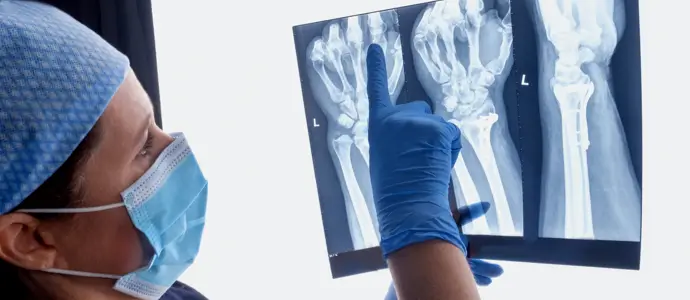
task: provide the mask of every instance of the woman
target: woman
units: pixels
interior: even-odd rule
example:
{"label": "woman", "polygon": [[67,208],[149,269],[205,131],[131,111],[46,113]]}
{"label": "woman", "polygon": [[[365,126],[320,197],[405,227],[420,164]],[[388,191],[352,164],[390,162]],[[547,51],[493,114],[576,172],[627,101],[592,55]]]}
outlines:
{"label": "woman", "polygon": [[[168,135],[155,125],[150,100],[130,68],[127,58],[83,25],[53,7],[29,1],[0,1],[0,288],[7,299],[206,299],[196,291],[176,281],[194,260],[198,252],[205,219],[207,183],[183,134]],[[474,299],[478,298],[475,283],[486,284],[503,271],[498,266],[464,257],[466,244],[449,212],[447,197],[450,170],[460,150],[458,129],[432,115],[422,101],[389,108],[385,79],[385,61],[380,47],[371,47],[368,56],[372,180],[382,237],[381,246],[395,280],[397,291],[391,286],[389,297],[432,299]],[[462,210],[460,223],[482,215],[489,207],[482,204]]]}
{"label": "woman", "polygon": [[182,134],[168,135],[155,125],[150,101],[129,65],[127,58],[83,25],[55,8],[34,2],[0,0],[0,288],[7,299],[205,299],[201,294],[175,280],[193,262],[199,247],[206,206],[207,184]]}

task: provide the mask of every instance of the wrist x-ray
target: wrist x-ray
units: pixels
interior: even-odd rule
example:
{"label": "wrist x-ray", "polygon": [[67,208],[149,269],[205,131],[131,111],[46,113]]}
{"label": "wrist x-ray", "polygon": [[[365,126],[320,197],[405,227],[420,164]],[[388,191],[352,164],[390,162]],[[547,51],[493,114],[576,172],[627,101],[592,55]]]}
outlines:
{"label": "wrist x-ray", "polygon": [[380,238],[369,176],[368,103],[366,88],[366,50],[373,43],[380,44],[386,56],[389,92],[392,102],[428,101],[434,113],[460,126],[463,146],[450,178],[450,202],[453,209],[482,201],[492,203],[488,214],[460,228],[469,238],[469,255],[477,258],[633,269],[639,269],[641,218],[641,116],[638,0],[449,0],[421,4],[297,26],[293,30],[322,217],[333,277],[340,277],[386,268],[378,244]]}

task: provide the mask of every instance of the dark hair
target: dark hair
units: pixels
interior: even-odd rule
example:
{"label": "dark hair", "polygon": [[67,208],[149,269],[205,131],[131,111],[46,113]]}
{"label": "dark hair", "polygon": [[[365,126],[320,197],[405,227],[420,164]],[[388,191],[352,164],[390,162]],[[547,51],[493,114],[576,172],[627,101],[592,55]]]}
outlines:
{"label": "dark hair", "polygon": [[[83,197],[84,191],[82,187],[83,177],[79,171],[91,155],[91,152],[101,137],[98,122],[96,124],[72,153],[70,157],[40,186],[32,193],[18,206],[13,210],[33,208],[65,208],[75,206]],[[11,299],[23,300],[34,299],[51,299],[48,290],[30,276],[26,270],[0,259],[0,291],[6,295],[11,295]],[[73,214],[33,214],[35,218],[43,220],[63,218],[71,218]]]}

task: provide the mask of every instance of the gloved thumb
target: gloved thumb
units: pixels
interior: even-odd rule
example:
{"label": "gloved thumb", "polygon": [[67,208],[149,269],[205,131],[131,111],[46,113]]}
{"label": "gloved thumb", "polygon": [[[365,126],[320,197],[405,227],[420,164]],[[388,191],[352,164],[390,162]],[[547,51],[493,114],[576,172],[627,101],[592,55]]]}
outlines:
{"label": "gloved thumb", "polygon": [[476,203],[466,206],[462,207],[458,209],[459,215],[458,226],[461,227],[486,214],[491,206],[489,202],[479,202],[481,203]]}
{"label": "gloved thumb", "polygon": [[367,83],[367,88],[370,110],[370,115],[376,115],[377,111],[392,106],[389,95],[386,65],[385,56],[381,47],[376,44],[371,44],[368,49],[366,61],[368,78]]}

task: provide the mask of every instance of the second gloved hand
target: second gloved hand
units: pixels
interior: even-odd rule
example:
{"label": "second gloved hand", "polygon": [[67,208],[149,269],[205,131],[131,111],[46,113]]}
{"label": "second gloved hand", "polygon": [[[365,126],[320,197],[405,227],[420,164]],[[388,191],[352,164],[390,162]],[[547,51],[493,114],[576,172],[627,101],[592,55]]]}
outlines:
{"label": "second gloved hand", "polygon": [[369,47],[367,55],[368,95],[370,104],[369,123],[370,165],[371,180],[381,236],[381,248],[385,259],[392,253],[408,245],[434,239],[443,240],[455,245],[461,250],[466,251],[457,226],[450,210],[448,196],[451,169],[457,159],[460,149],[460,132],[456,126],[431,113],[430,106],[426,102],[418,101],[394,106],[390,101],[387,83],[387,75],[384,55],[380,46],[374,44]]}
{"label": "second gloved hand", "polygon": [[[487,286],[492,283],[493,278],[495,278],[503,274],[502,266],[479,259],[469,258],[468,263],[473,274],[477,284],[481,286]],[[481,202],[460,208],[458,212],[458,219],[457,224],[459,228],[471,222],[476,219],[484,216],[490,207],[490,203],[486,202]],[[464,234],[460,234],[464,244],[468,245],[467,237]],[[464,252],[465,256],[469,256],[467,252]]]}

